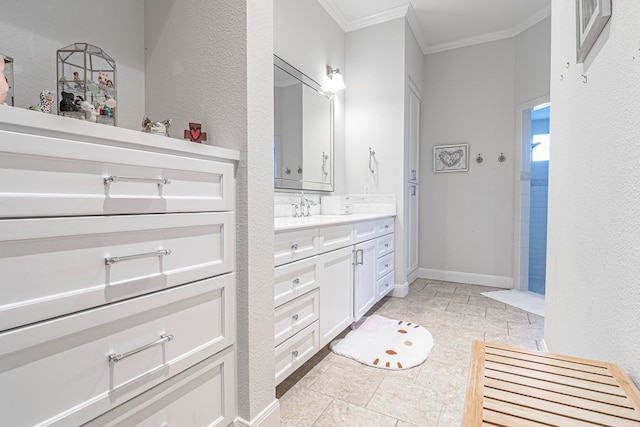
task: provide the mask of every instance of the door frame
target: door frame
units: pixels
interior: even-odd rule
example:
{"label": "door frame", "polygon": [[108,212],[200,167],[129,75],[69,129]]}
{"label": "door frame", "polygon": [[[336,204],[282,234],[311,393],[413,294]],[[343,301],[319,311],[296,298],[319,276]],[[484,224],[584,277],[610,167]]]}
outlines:
{"label": "door frame", "polygon": [[534,107],[550,102],[550,94],[521,103],[516,106],[516,133],[515,137],[516,147],[515,153],[514,200],[514,227],[513,234],[514,238],[513,245],[513,288],[522,291],[528,291],[529,253],[529,211],[530,207],[531,153],[530,147],[531,139],[531,112]]}

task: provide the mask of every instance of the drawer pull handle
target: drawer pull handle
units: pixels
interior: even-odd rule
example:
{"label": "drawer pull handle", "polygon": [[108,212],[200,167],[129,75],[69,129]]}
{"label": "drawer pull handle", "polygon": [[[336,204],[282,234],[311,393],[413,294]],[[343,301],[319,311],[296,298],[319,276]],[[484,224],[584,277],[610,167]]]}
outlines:
{"label": "drawer pull handle", "polygon": [[387,288],[391,285],[388,283],[386,283],[385,286]]}
{"label": "drawer pull handle", "polygon": [[299,353],[297,350],[293,350],[295,351],[292,351],[292,354],[294,358],[297,358]]}
{"label": "drawer pull handle", "polygon": [[155,346],[163,343],[168,342],[174,339],[174,336],[170,334],[164,334],[157,340],[153,342],[140,347],[125,353],[119,354],[112,353],[108,357],[109,363],[116,363],[123,359]]}
{"label": "drawer pull handle", "polygon": [[105,265],[111,265],[118,262],[150,257],[161,257],[167,255],[169,255],[173,252],[169,249],[163,249],[147,253],[123,256],[117,257],[105,257]]}
{"label": "drawer pull handle", "polygon": [[293,322],[294,321],[297,321],[299,317],[299,315],[298,314],[294,314],[292,317]]}
{"label": "drawer pull handle", "polygon": [[150,178],[124,177],[120,176],[110,176],[104,178],[104,184],[109,185],[116,182],[127,182],[144,183],[148,183],[157,184],[158,186],[167,185],[171,183],[171,179],[161,178],[158,179]]}
{"label": "drawer pull handle", "polygon": [[388,268],[389,266],[389,264],[385,264],[385,268]]}
{"label": "drawer pull handle", "polygon": [[385,243],[385,247],[388,248],[389,246],[388,242],[386,245]]}
{"label": "drawer pull handle", "polygon": [[298,278],[297,278],[293,280],[293,284],[296,285],[298,285],[300,283],[300,279]]}
{"label": "drawer pull handle", "polygon": [[387,229],[389,228],[389,225],[385,225],[384,228]]}
{"label": "drawer pull handle", "polygon": [[292,251],[293,250],[297,250],[298,249],[298,245],[297,243],[293,243],[291,246]]}

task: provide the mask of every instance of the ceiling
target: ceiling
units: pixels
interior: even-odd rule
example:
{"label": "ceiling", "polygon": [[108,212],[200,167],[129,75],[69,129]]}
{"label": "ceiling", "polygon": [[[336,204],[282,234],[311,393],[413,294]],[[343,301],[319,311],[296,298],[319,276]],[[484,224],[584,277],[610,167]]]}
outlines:
{"label": "ceiling", "polygon": [[366,0],[317,0],[340,26],[347,32],[406,16],[409,23],[424,53],[432,53],[514,36],[549,16],[551,9],[551,0]]}

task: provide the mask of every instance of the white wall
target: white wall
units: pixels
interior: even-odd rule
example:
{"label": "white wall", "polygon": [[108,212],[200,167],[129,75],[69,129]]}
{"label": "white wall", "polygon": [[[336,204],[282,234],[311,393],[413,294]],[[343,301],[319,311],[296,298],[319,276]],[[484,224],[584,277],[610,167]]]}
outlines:
{"label": "white wall", "polygon": [[[504,279],[512,276],[514,173],[515,61],[514,38],[427,55],[425,59],[424,95],[422,113],[420,209],[420,268],[439,271],[476,274]],[[433,173],[433,145],[469,143],[469,172]],[[500,164],[497,160],[500,153],[504,153],[506,161]],[[474,161],[481,153],[485,161],[479,164]]]}
{"label": "white wall", "polygon": [[551,18],[549,17],[538,23],[515,37],[515,69],[516,75],[515,98],[516,104],[521,104],[533,99],[548,95],[550,88],[550,60],[551,38]]}
{"label": "white wall", "polygon": [[159,2],[148,0],[145,4],[146,34],[147,108],[157,117],[171,116],[177,123],[177,129],[181,129],[189,121],[201,122],[208,135],[208,143],[240,150],[240,160],[237,172],[236,213],[237,326],[238,374],[238,408],[240,417],[247,421],[253,421],[267,408],[278,406],[275,400],[273,320],[273,286],[266,286],[273,281],[273,101],[273,27],[271,2],[255,0],[213,2],[206,0]]}
{"label": "white wall", "polygon": [[339,68],[343,74],[347,87],[346,91],[337,92],[334,99],[335,141],[335,194],[341,194],[345,192],[345,97],[348,92],[350,83],[348,72],[345,65],[345,34],[339,26],[315,0],[273,0],[274,13],[274,53],[281,58],[320,84],[324,84],[326,79],[326,65],[330,65],[334,68]]}
{"label": "white wall", "polygon": [[[574,2],[552,2],[551,103],[551,125],[552,145],[549,182],[548,243],[546,298],[545,340],[551,351],[619,363],[636,384],[640,386],[640,288],[639,284],[640,218],[638,214],[640,181],[640,97],[640,56],[638,41],[640,37],[640,2],[613,0],[613,17],[584,64],[576,64]],[[587,75],[587,84],[583,83],[582,74]]]}
{"label": "white wall", "polygon": [[[513,261],[515,200],[516,169],[520,140],[515,136],[516,116],[516,105],[532,99],[547,96],[549,91],[550,19],[546,19],[513,38],[427,55],[425,61],[422,113],[420,215],[420,276],[506,287],[513,286]],[[469,143],[469,172],[433,173],[433,145]],[[501,164],[497,160],[502,152],[507,160]],[[475,160],[480,153],[485,161],[479,164]]]}
{"label": "white wall", "polygon": [[[142,0],[114,0],[107,3],[75,0],[32,1],[28,3],[18,0],[3,0],[0,16],[0,52],[14,58],[15,88],[15,107],[25,108],[39,103],[39,93],[46,88],[57,93],[56,76],[56,50],[76,42],[86,42],[100,47],[116,61],[117,77],[118,126],[140,130],[144,111],[144,21]],[[58,98],[52,114],[57,114]]]}

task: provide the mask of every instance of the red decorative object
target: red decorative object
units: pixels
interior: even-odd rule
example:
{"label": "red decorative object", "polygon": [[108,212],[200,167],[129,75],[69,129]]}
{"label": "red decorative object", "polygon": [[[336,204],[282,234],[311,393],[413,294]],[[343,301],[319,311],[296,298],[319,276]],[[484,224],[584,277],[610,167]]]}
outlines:
{"label": "red decorative object", "polygon": [[202,124],[198,123],[189,123],[189,129],[184,131],[184,137],[185,139],[189,138],[192,142],[200,143],[203,141],[207,141],[207,133],[201,131]]}

